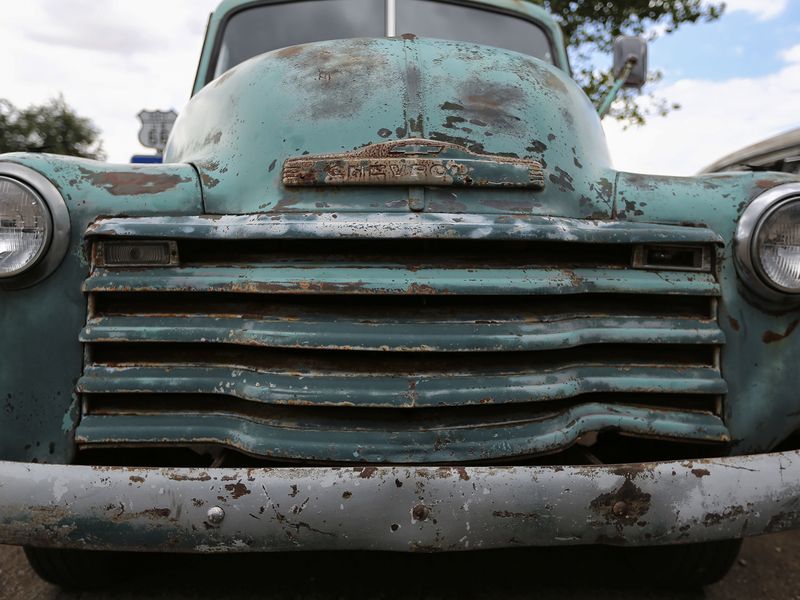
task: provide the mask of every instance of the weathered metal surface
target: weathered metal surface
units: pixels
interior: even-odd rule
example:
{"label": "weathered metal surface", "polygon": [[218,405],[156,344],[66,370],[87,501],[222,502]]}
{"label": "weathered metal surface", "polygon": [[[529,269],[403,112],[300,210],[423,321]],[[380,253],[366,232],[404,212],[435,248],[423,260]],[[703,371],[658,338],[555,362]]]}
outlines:
{"label": "weathered metal surface", "polygon": [[596,344],[723,344],[724,336],[715,322],[662,318],[645,319],[632,317],[606,318],[569,318],[539,322],[489,321],[459,323],[452,319],[438,321],[348,320],[344,318],[333,322],[313,318],[257,319],[237,317],[140,317],[133,316],[92,319],[83,330],[80,337],[81,342],[161,342],[206,343],[286,348],[341,350],[426,352],[484,352],[550,350]]}
{"label": "weathered metal surface", "polygon": [[420,138],[412,138],[400,141],[372,144],[361,149],[344,153],[290,157],[283,163],[282,182],[285,186],[365,185],[444,186],[494,188],[525,188],[537,190],[545,189],[543,166],[537,161],[481,154],[465,150],[462,146]]}
{"label": "weathered metal surface", "polygon": [[302,267],[281,266],[231,267],[198,267],[125,270],[97,268],[83,285],[86,292],[141,291],[179,292],[298,293],[319,294],[434,295],[463,294],[488,295],[509,294],[566,295],[588,293],[618,293],[716,296],[720,291],[713,275],[701,273],[662,272],[604,269],[408,269],[396,267],[331,266],[321,264]]}
{"label": "weathered metal surface", "polygon": [[[744,174],[690,179],[635,175],[612,170],[601,129],[590,105],[564,73],[521,55],[464,44],[425,40],[353,40],[310,44],[272,53],[237,68],[197,95],[179,123],[168,156],[194,163],[132,168],[42,155],[4,155],[2,159],[30,166],[49,178],[66,198],[72,221],[72,250],[57,272],[35,288],[1,294],[3,409],[0,413],[0,458],[58,462],[71,460],[73,431],[80,416],[73,385],[81,373],[82,348],[76,333],[85,325],[86,304],[79,287],[89,271],[80,234],[100,215],[113,217],[92,227],[91,233],[149,236],[151,231],[180,238],[360,237],[447,236],[575,241],[604,238],[606,243],[679,234],[725,245],[713,261],[721,276],[717,283],[711,275],[593,271],[583,280],[568,269],[527,273],[517,292],[575,294],[588,292],[720,295],[720,326],[728,341],[720,356],[723,374],[728,383],[724,419],[737,453],[772,449],[800,425],[800,371],[794,365],[799,343],[796,311],[779,311],[750,297],[735,273],[730,246],[736,222],[747,204],[760,192],[797,178],[773,174]],[[413,191],[380,187],[288,189],[279,181],[282,162],[303,153],[341,153],[391,139],[422,137],[462,146],[472,152],[541,162],[545,170],[546,190],[417,188]],[[275,270],[250,271],[232,268],[228,271],[95,273],[88,286],[123,291],[154,288],[168,290],[271,292]],[[371,289],[400,294],[461,290],[486,296],[507,292],[508,273],[451,273],[458,286],[434,269],[411,275],[351,268],[332,272],[324,282],[355,292],[365,277],[378,276]],[[304,273],[283,271],[276,291],[327,291],[314,285],[325,264]],[[487,3],[527,12],[534,4],[499,0]],[[204,213],[270,213],[259,216],[198,216]],[[42,363],[49,365],[48,377],[41,377]]]}
{"label": "weathered metal surface", "polygon": [[[461,147],[465,151],[519,161],[536,161],[544,167],[545,190],[438,187],[423,190],[425,211],[460,213],[548,214],[581,218],[610,218],[614,177],[600,122],[592,106],[565,71],[521,54],[472,44],[426,39],[356,39],[308,44],[268,53],[235,67],[197,93],[178,119],[164,158],[197,165],[202,177],[206,210],[219,215],[264,212],[407,212],[409,191],[401,186],[285,187],[280,168],[289,158],[374,149],[375,144],[420,138]],[[509,3],[511,10],[526,10],[525,3]]]}
{"label": "weathered metal surface", "polygon": [[800,456],[796,451],[778,454],[650,464],[574,467],[398,467],[263,469],[144,469],[0,463],[0,543],[91,549],[107,548],[145,551],[224,552],[349,549],[430,552],[525,546],[559,546],[585,544],[650,545],[718,540],[800,528]]}
{"label": "weathered metal surface", "polygon": [[795,358],[800,350],[800,338],[795,330],[799,312],[771,306],[755,298],[740,281],[733,259],[733,240],[739,218],[752,199],[772,187],[797,181],[797,177],[778,173],[727,174],[694,178],[677,178],[621,173],[617,185],[617,218],[629,222],[657,222],[667,224],[704,224],[726,240],[724,252],[718,256],[719,280],[722,294],[719,323],[726,336],[726,344],[721,354],[721,370],[730,388],[725,404],[725,419],[732,431],[734,453],[757,452],[772,448],[800,427],[800,403],[796,391],[800,386],[800,375]]}
{"label": "weathered metal surface", "polygon": [[686,227],[648,223],[634,223],[623,221],[598,221],[531,215],[479,215],[415,213],[400,214],[368,212],[361,213],[330,214],[326,213],[185,216],[122,218],[100,218],[90,225],[86,232],[87,237],[109,236],[152,238],[222,240],[287,238],[296,239],[332,238],[400,239],[453,239],[568,242],[592,244],[646,244],[650,243],[695,244],[723,244],[723,239],[712,230],[701,226]]}
{"label": "weathered metal surface", "polygon": [[401,425],[378,427],[344,425],[300,418],[289,420],[257,420],[238,416],[222,409],[209,414],[158,414],[157,406],[147,415],[91,415],[83,417],[76,433],[76,441],[82,445],[177,444],[215,444],[266,457],[315,461],[380,463],[454,463],[492,460],[499,456],[507,458],[554,452],[569,447],[585,434],[612,429],[635,435],[675,440],[725,443],[731,439],[721,419],[705,413],[662,410],[590,402],[556,413],[533,414],[527,418],[519,416],[513,421],[466,427],[450,426]]}
{"label": "weathered metal surface", "polygon": [[715,369],[694,367],[591,366],[570,366],[559,368],[532,368],[510,374],[492,375],[489,371],[472,375],[468,370],[440,373],[422,371],[414,375],[374,372],[370,374],[353,372],[334,374],[297,368],[290,371],[267,364],[262,369],[234,365],[230,367],[171,364],[165,367],[143,366],[88,366],[77,387],[82,391],[93,393],[189,393],[229,395],[264,403],[388,407],[429,407],[521,403],[564,399],[590,393],[628,393],[721,394],[727,387]]}
{"label": "weathered metal surface", "polygon": [[86,322],[86,299],[81,290],[81,283],[89,273],[89,265],[83,252],[83,234],[87,226],[100,215],[126,216],[199,214],[201,210],[200,186],[196,173],[190,165],[141,166],[112,164],[43,154],[4,154],[0,161],[26,165],[47,177],[61,193],[68,207],[72,234],[69,251],[58,269],[44,281],[27,289],[0,292],[0,354],[3,358],[0,362],[0,455],[3,459],[64,463],[74,454],[74,428],[79,418],[78,401],[74,394],[74,385],[82,370],[83,349],[76,336]]}

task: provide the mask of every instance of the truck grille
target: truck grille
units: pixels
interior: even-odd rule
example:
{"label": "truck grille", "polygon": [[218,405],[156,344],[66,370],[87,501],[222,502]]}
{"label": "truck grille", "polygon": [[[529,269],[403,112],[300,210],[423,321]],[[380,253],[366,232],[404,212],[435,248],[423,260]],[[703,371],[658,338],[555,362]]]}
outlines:
{"label": "truck grille", "polygon": [[[459,217],[434,230],[405,225],[384,238],[352,216],[342,215],[335,237],[323,228],[267,227],[283,217],[263,216],[264,230],[252,228],[254,217],[226,217],[210,225],[196,217],[191,228],[179,219],[116,219],[90,228],[89,240],[176,239],[180,265],[148,268],[94,268],[84,287],[89,299],[89,318],[80,338],[86,345],[85,372],[78,385],[85,409],[76,437],[82,446],[217,445],[276,460],[383,463],[500,461],[557,452],[596,432],[612,430],[636,437],[699,443],[725,443],[729,438],[720,411],[726,386],[719,370],[719,351],[725,339],[715,320],[719,289],[711,263],[686,259],[693,252],[713,258],[716,236],[698,228],[583,223],[549,219],[550,229],[540,223],[515,220],[513,229],[488,222],[481,237]],[[666,245],[681,252],[657,252],[659,268],[633,268],[648,249]]]}

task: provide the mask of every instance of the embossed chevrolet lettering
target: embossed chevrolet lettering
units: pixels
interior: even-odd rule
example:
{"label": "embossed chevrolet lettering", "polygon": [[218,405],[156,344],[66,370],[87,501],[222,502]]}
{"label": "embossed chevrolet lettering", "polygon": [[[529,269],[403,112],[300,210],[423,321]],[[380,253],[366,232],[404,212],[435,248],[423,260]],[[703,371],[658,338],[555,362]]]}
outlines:
{"label": "embossed chevrolet lettering", "polygon": [[286,160],[283,167],[282,182],[287,186],[353,185],[446,186],[509,187],[542,190],[545,184],[544,174],[541,164],[534,160],[495,156],[470,152],[458,145],[417,138],[401,141],[372,144],[354,152],[293,157]]}
{"label": "embossed chevrolet lettering", "polygon": [[[620,571],[686,585],[706,584],[725,575],[744,536],[800,528],[800,276],[800,177],[787,173],[725,173],[688,179],[618,172],[611,161],[598,113],[571,77],[561,30],[539,3],[519,0],[397,0],[398,31],[429,35],[384,36],[384,4],[375,0],[224,0],[211,19],[192,98],[174,125],[160,165],[120,165],[41,154],[0,155],[0,544],[21,544],[43,578],[73,587],[118,577],[132,566],[119,550],[216,553],[309,550],[445,551],[589,544],[637,546]],[[645,45],[626,37],[616,48],[621,63],[612,92],[645,80]],[[359,16],[356,33],[352,21],[322,17],[343,9]]]}

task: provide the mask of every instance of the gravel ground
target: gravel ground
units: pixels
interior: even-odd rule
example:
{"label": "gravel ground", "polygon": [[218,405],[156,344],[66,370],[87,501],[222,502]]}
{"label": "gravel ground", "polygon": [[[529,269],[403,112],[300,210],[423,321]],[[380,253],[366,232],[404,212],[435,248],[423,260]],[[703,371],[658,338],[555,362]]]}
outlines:
{"label": "gravel ground", "polygon": [[103,592],[66,593],[44,583],[31,572],[20,548],[0,546],[0,600],[156,600],[247,599],[264,598],[322,600],[345,598],[415,599],[442,599],[501,598],[505,600],[528,598],[561,600],[580,599],[602,600],[677,599],[730,600],[734,599],[783,600],[800,600],[800,531],[751,539],[746,542],[737,564],[725,581],[706,589],[682,593],[636,588],[624,585],[628,574],[615,569],[613,552],[600,549],[595,557],[572,550],[538,551],[523,556],[506,553],[483,556],[478,563],[472,555],[411,556],[376,554],[306,554],[212,557],[162,556],[145,560],[134,579]]}

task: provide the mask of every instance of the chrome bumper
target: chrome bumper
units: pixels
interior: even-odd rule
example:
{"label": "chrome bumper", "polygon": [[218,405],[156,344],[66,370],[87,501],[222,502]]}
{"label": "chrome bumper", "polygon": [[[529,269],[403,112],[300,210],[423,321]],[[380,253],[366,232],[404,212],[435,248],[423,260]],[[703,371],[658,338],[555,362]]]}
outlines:
{"label": "chrome bumper", "polygon": [[800,451],[706,460],[614,466],[564,467],[388,467],[259,469],[187,469],[92,467],[0,462],[0,543],[52,547],[153,551],[206,552],[366,549],[397,551],[442,551],[527,546],[594,544],[650,545],[728,539],[800,527]]}

